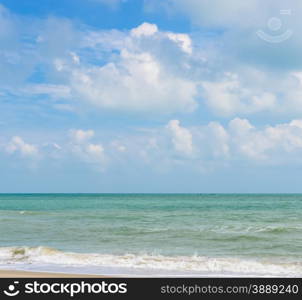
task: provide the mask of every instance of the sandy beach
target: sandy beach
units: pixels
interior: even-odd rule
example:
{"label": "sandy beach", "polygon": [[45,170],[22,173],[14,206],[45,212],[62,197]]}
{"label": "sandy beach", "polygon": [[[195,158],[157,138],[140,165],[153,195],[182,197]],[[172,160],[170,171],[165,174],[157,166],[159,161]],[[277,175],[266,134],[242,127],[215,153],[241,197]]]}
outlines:
{"label": "sandy beach", "polygon": [[0,270],[0,278],[106,278],[106,276],[96,275],[76,274],[61,273],[41,272],[31,272],[27,271],[11,270]]}

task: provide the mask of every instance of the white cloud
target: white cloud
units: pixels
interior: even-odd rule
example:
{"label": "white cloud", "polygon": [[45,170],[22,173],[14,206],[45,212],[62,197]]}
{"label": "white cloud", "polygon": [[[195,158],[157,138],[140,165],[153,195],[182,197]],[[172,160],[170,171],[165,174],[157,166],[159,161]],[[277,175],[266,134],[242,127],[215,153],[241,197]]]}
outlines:
{"label": "white cloud", "polygon": [[18,153],[25,157],[36,157],[38,154],[38,148],[34,145],[26,143],[24,141],[21,137],[17,136],[14,136],[11,140],[6,147],[6,151],[11,154]]}
{"label": "white cloud", "polygon": [[[218,34],[212,41],[199,39],[194,34],[195,44],[188,34],[160,31],[155,24],[144,23],[128,32],[113,31],[93,32],[87,34],[84,44],[106,57],[106,62],[100,66],[83,62],[80,54],[73,52],[78,58],[76,63],[61,59],[56,61],[57,72],[65,75],[66,83],[72,91],[72,98],[99,108],[100,110],[127,111],[137,113],[146,113],[167,114],[185,112],[193,112],[205,105],[216,115],[224,116],[232,116],[254,114],[265,112],[272,114],[297,116],[302,110],[302,85],[299,80],[299,72],[293,72],[287,69],[274,72],[270,69],[261,68],[261,64],[252,64],[238,55],[236,48],[241,47],[243,42],[239,45],[229,45],[232,51],[220,45],[237,40],[236,36],[230,37]],[[262,57],[261,49],[256,51],[243,51],[243,56],[250,52]],[[276,57],[276,67],[285,60]],[[237,9],[248,9],[240,4]],[[202,94],[198,93],[202,86]],[[210,8],[212,3],[206,3]],[[200,42],[200,48],[195,47]],[[246,38],[243,33],[241,38]],[[293,55],[287,55],[290,59]]]}
{"label": "white cloud", "polygon": [[89,161],[101,163],[103,165],[107,161],[104,150],[103,146],[100,144],[89,144],[82,150],[81,154],[83,154],[85,159],[86,159]]}
{"label": "white cloud", "polygon": [[193,154],[193,149],[192,136],[191,132],[187,129],[183,127],[180,126],[180,121],[178,120],[171,120],[167,125],[166,127],[170,133],[173,145],[176,151],[182,154],[189,156]]}
{"label": "white cloud", "polygon": [[[90,46],[100,50],[110,46],[114,47],[109,51],[118,50],[119,54],[115,54],[102,66],[84,63],[77,53],[73,52],[72,57],[73,62],[75,54],[78,59],[73,63],[65,59],[56,59],[54,63],[57,71],[66,78],[66,84],[71,88],[72,98],[78,99],[83,103],[89,103],[101,109],[147,113],[167,114],[179,112],[193,112],[197,107],[196,99],[198,83],[186,76],[184,71],[178,70],[182,66],[179,62],[175,61],[176,68],[171,68],[170,62],[166,62],[160,49],[168,42],[168,46],[174,51],[178,51],[180,56],[190,55],[192,51],[189,35],[165,32],[159,32],[155,24],[144,23],[123,36],[119,35],[120,42],[116,43],[116,32],[112,33],[111,41],[107,32],[106,45],[102,46],[105,41],[97,37],[97,33],[93,33],[99,44],[91,44],[91,38],[85,39]],[[101,37],[105,35],[100,32]]]}
{"label": "white cloud", "polygon": [[207,126],[205,130],[205,133],[203,137],[203,142],[200,146],[201,148],[205,148],[206,146],[210,147],[209,151],[213,154],[214,157],[217,157],[228,158],[230,154],[229,135],[227,131],[222,125],[217,122],[210,122]]}
{"label": "white cloud", "polygon": [[229,122],[229,128],[233,134],[234,133],[236,135],[246,135],[247,132],[254,128],[255,127],[251,125],[249,121],[245,119],[235,118]]}
{"label": "white cloud", "polygon": [[[93,153],[95,153],[94,161],[103,161],[104,165],[114,156],[113,164],[146,164],[155,169],[172,169],[176,166],[181,165],[190,169],[209,170],[226,167],[250,164],[265,165],[286,165],[291,163],[302,164],[302,120],[298,119],[285,123],[258,127],[246,119],[234,118],[224,126],[218,122],[210,122],[202,126],[182,127],[179,120],[171,120],[165,126],[142,131],[140,136],[127,134],[111,141],[105,142],[104,146],[97,144],[92,144],[88,141],[80,144],[73,144],[73,151],[86,162],[92,162]],[[108,151],[105,156],[104,148],[108,144]]]}
{"label": "white cloud", "polygon": [[294,120],[290,122],[290,126],[294,126],[298,128],[302,128],[302,120]]}
{"label": "white cloud", "polygon": [[80,58],[77,54],[76,56],[76,53],[72,52],[70,52],[71,57],[73,61],[75,64],[79,64],[80,62]]}
{"label": "white cloud", "polygon": [[[185,128],[181,127],[178,120],[171,120],[166,127],[170,132],[173,144],[176,151],[185,155],[186,159],[189,157],[192,163],[191,167],[198,166],[205,166],[210,167],[213,165],[220,167],[227,165],[234,165],[246,162],[250,163],[283,165],[293,162],[302,163],[302,120],[294,120],[288,123],[280,124],[273,126],[267,126],[263,128],[258,128],[245,119],[235,118],[225,127],[218,122],[211,122],[204,126]],[[157,146],[162,151],[168,151],[164,143],[159,138]],[[171,160],[174,153],[170,153]]]}
{"label": "white cloud", "polygon": [[263,111],[268,111],[276,108],[277,101],[275,95],[272,93],[261,90],[257,92],[257,89],[250,88],[241,84],[236,74],[227,74],[225,79],[223,81],[213,82],[206,81],[202,83],[205,100],[208,106],[221,115],[234,115],[240,113],[248,114]]}
{"label": "white cloud", "polygon": [[281,85],[281,89],[279,86],[279,94],[283,94],[283,98],[280,99],[284,100],[279,104],[279,110],[282,110],[284,113],[292,115],[290,114],[300,115],[302,111],[302,73],[301,71],[299,72],[293,72],[289,74],[287,79],[286,77],[284,80],[285,84],[284,82],[274,83],[277,85]]}
{"label": "white cloud", "polygon": [[103,171],[106,169],[108,161],[107,155],[105,153],[103,146],[100,144],[96,144],[88,143],[90,144],[78,145],[73,145],[71,149],[76,158],[77,159],[85,163],[89,164],[92,168],[96,170]]}
{"label": "white cloud", "polygon": [[288,161],[295,157],[295,160],[299,161],[299,158],[302,152],[302,133],[301,120],[294,120],[289,123],[279,124],[275,126],[268,126],[262,130],[257,129],[253,126],[252,126],[248,120],[240,119],[235,119],[230,122],[229,127],[232,137],[233,148],[241,154],[254,160],[261,160],[269,162],[280,163],[284,161]]}
{"label": "white cloud", "polygon": [[[0,23],[4,26],[0,34],[4,42],[0,54],[1,75],[0,94],[13,95],[21,99],[24,95],[30,103],[32,97],[49,96],[49,101],[39,101],[34,104],[45,109],[46,105],[61,111],[78,112],[97,110],[101,112],[112,111],[119,113],[129,112],[135,114],[158,114],[158,115],[195,112],[199,107],[201,113],[206,105],[215,115],[232,117],[265,112],[273,114],[297,117],[302,111],[302,82],[298,65],[293,72],[285,67],[274,72],[269,68],[261,68],[261,64],[249,64],[255,62],[249,57],[243,57],[236,52],[249,37],[241,32],[240,39],[235,36],[226,36],[228,31],[220,31],[211,39],[205,39],[197,34],[187,34],[160,30],[156,24],[144,23],[128,31],[108,30],[91,31],[77,28],[71,21],[54,18],[31,20],[34,26],[29,27],[27,22],[11,13],[1,6]],[[190,11],[203,16],[202,20],[208,25],[215,23],[226,24],[233,18],[240,31],[242,16],[234,15],[230,8],[247,12],[250,5],[253,12],[255,7],[259,7],[260,3],[244,5],[234,0],[228,6],[224,1],[218,9],[213,10],[215,1],[189,1],[185,5]],[[288,59],[293,59],[294,55],[278,55],[272,50],[269,58],[275,56],[276,66]],[[28,83],[28,79],[35,77],[37,69],[46,82],[40,83]],[[243,55],[255,54],[262,57],[264,46],[261,42],[261,49],[244,51]],[[182,6],[183,2],[170,0],[167,5]],[[228,45],[233,41],[238,41],[238,45]],[[233,34],[237,29],[229,30]],[[28,36],[25,42],[22,36]],[[268,6],[264,4],[266,12]]]}
{"label": "white cloud", "polygon": [[135,28],[133,28],[130,32],[132,36],[137,37],[145,36],[149,36],[153,35],[158,32],[158,28],[155,24],[145,23],[144,23],[139,26]]}
{"label": "white cloud", "polygon": [[97,157],[105,155],[104,154],[104,150],[102,146],[101,145],[93,144],[89,144],[87,147],[87,153],[91,154],[93,157]]}
{"label": "white cloud", "polygon": [[111,63],[103,67],[76,71],[72,72],[72,85],[73,91],[93,104],[98,107],[116,110],[123,110],[144,112],[171,113],[182,111],[193,111],[197,105],[194,99],[196,92],[196,87],[194,83],[174,76],[166,72],[157,60],[148,53],[133,54],[125,50],[121,54],[121,59],[118,65]]}
{"label": "white cloud", "polygon": [[13,137],[8,143],[4,143],[4,150],[9,154],[18,153],[24,157],[38,157],[46,161],[50,158],[52,162],[73,161],[103,172],[111,167],[146,166],[156,170],[165,171],[181,166],[184,168],[207,171],[220,168],[251,165],[270,166],[277,165],[281,166],[293,164],[298,166],[302,164],[302,120],[298,119],[285,123],[260,127],[253,125],[247,119],[235,118],[224,126],[218,122],[210,122],[202,126],[182,127],[179,120],[171,120],[164,126],[143,131],[138,134],[125,134],[113,139],[107,138],[100,143],[93,130],[74,130],[70,135],[70,141],[57,141],[38,143],[28,143],[18,136]]}
{"label": "white cloud", "polygon": [[127,147],[122,143],[121,143],[117,140],[114,141],[113,142],[112,140],[111,145],[116,151],[121,152],[122,152],[122,153],[127,151]]}
{"label": "white cloud", "polygon": [[100,143],[96,144],[90,142],[90,140],[94,135],[94,130],[84,130],[80,129],[78,130],[74,130],[70,131],[71,137],[71,143],[70,147],[71,151],[76,157],[82,161],[87,163],[97,170],[104,171],[108,162],[108,159],[105,153],[104,147]]}
{"label": "white cloud", "polygon": [[71,136],[73,141],[78,144],[80,144],[89,140],[94,136],[94,131],[92,130],[84,130],[81,129],[77,130],[71,130],[70,133]]}
{"label": "white cloud", "polygon": [[190,37],[186,34],[182,34],[169,32],[167,34],[168,38],[177,43],[183,51],[189,54],[192,54],[192,41]]}
{"label": "white cloud", "polygon": [[[157,33],[164,39],[169,39],[177,44],[180,49],[184,52],[188,54],[192,54],[192,41],[189,35],[188,34],[169,32],[160,32],[156,24],[152,24],[148,23],[145,22],[130,31],[130,35],[136,38],[145,37],[149,37],[153,36]],[[156,43],[158,40],[155,39]]]}

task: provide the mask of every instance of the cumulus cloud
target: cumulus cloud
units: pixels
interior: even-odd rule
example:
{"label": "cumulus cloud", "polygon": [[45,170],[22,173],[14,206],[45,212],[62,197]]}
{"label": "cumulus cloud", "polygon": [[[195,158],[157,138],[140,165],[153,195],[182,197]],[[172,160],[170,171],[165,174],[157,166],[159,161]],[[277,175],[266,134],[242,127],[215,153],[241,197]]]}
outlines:
{"label": "cumulus cloud", "polygon": [[232,115],[240,113],[248,114],[263,111],[267,111],[275,109],[277,104],[277,100],[274,94],[266,91],[249,88],[241,84],[237,75],[233,74],[227,74],[225,79],[223,81],[213,82],[206,81],[202,83],[204,91],[204,97],[208,106],[218,113],[224,115]]}
{"label": "cumulus cloud", "polygon": [[[285,2],[281,0],[269,0],[264,2],[260,0],[249,1],[249,3],[244,3],[239,0],[224,1],[222,0],[207,0],[203,1],[195,0],[170,0],[163,2],[159,0],[151,0],[146,2],[146,5],[149,10],[157,11],[161,8],[168,12],[169,16],[174,15],[175,19],[181,15],[186,17],[194,24],[194,28],[200,28],[200,33],[196,35],[196,40],[200,40],[200,44],[210,41],[208,38],[204,39],[204,32],[209,31],[213,36],[211,42],[216,48],[211,50],[219,52],[220,62],[222,66],[231,66],[235,69],[238,64],[245,64],[267,69],[278,70],[279,73],[288,70],[302,69],[302,61],[300,55],[302,44],[302,38],[300,34],[301,22],[300,13],[302,6],[301,1],[291,0]],[[277,22],[277,27],[273,27],[274,21]]]}
{"label": "cumulus cloud", "polygon": [[[106,62],[100,66],[83,61],[79,54],[72,52],[71,60],[58,59],[54,62],[57,72],[61,73],[72,94],[72,98],[99,108],[100,110],[125,111],[136,113],[146,113],[167,114],[183,112],[195,112],[199,106],[202,111],[204,104],[216,115],[227,116],[245,115],[266,112],[280,114],[290,114],[295,117],[298,111],[302,111],[301,97],[302,86],[298,78],[299,72],[285,70],[277,72],[261,68],[257,65],[247,66],[247,62],[242,62],[237,55],[232,58],[232,53],[216,44],[214,51],[207,48],[207,40],[199,49],[193,47],[192,39],[188,34],[160,31],[155,24],[144,23],[128,32],[111,31],[105,32],[91,32],[85,39],[84,45],[102,53],[106,58]],[[231,41],[236,40],[235,36]]]}
{"label": "cumulus cloud", "polygon": [[[243,5],[240,1],[222,2],[217,9],[217,1],[198,1],[188,0],[188,2],[169,0],[165,5],[177,7],[187,6],[183,12],[193,18],[199,19],[202,25],[213,29],[213,37],[204,39],[197,34],[188,34],[161,30],[156,24],[144,23],[129,30],[95,30],[78,28],[70,21],[57,18],[33,19],[34,26],[28,26],[28,19],[20,18],[0,6],[0,60],[1,71],[0,95],[5,98],[7,94],[19,97],[22,111],[26,100],[32,96],[33,107],[50,105],[56,109],[74,111],[74,107],[105,113],[109,111],[119,113],[129,112],[139,115],[168,115],[167,121],[171,118],[170,114],[196,112],[201,115],[205,108],[216,116],[232,118],[261,113],[276,117],[297,118],[302,112],[302,79],[299,63],[294,71],[285,66],[275,72],[274,66],[264,67],[248,57],[242,57],[234,54],[231,43],[238,42],[238,48],[242,47],[245,40],[251,41],[251,49],[243,52],[248,55],[262,56],[262,51],[254,51],[255,39],[244,33],[257,23],[246,16],[259,10],[260,3],[264,8],[257,17],[263,18],[262,13],[269,14],[268,3],[272,6],[282,5],[280,1],[269,1],[264,4],[257,1]],[[176,120],[170,121],[164,130],[170,138],[173,151],[188,157],[192,156],[219,157],[231,157],[235,148],[240,155],[246,155],[251,158],[270,157],[274,147],[285,149],[284,144],[272,142],[272,138],[268,133],[251,128],[246,131],[248,137],[246,141],[235,134],[237,127],[239,132],[245,132],[244,121],[237,120],[224,127],[218,122],[211,122],[198,134],[193,130],[185,128]],[[94,131],[77,130],[70,133],[72,143],[83,153],[82,157],[101,157],[105,152],[103,144],[91,143]],[[270,49],[271,56],[277,55],[275,60],[280,64],[295,56],[282,54],[287,48],[293,49],[292,41],[277,48],[263,43],[258,39],[257,46]],[[114,148],[120,153],[130,152],[131,146],[123,144]],[[265,147],[261,150],[256,150],[248,143],[249,139],[259,145]],[[33,101],[40,97],[44,99],[44,95],[48,95],[51,101]],[[160,147],[162,136],[158,134],[156,152]],[[13,111],[17,110],[17,99],[12,100]],[[293,14],[294,24],[300,24]],[[224,30],[214,31],[220,26]],[[293,11],[299,6],[293,5]]]}
{"label": "cumulus cloud", "polygon": [[[278,124],[273,126],[269,125],[262,128],[258,128],[246,119],[235,118],[229,122],[227,126],[223,126],[218,122],[211,122],[207,125],[188,128],[181,127],[178,120],[171,120],[166,127],[170,132],[172,141],[176,151],[183,154],[193,162],[200,166],[213,164],[222,166],[225,165],[235,165],[241,162],[245,162],[261,164],[268,164],[282,165],[292,162],[301,163],[302,145],[302,120],[293,120],[288,123]],[[157,145],[160,148],[164,148],[164,142]]]}
{"label": "cumulus cloud", "polygon": [[94,136],[94,131],[92,130],[84,130],[81,129],[77,130],[71,130],[70,133],[71,137],[74,142],[78,144],[88,141],[90,139]]}
{"label": "cumulus cloud", "polygon": [[134,28],[130,31],[132,36],[137,37],[145,36],[149,36],[153,35],[158,32],[158,28],[156,24],[144,23],[139,26],[135,28]]}
{"label": "cumulus cloud", "polygon": [[[103,110],[164,114],[193,112],[205,105],[216,115],[225,116],[230,116],[254,114],[265,112],[272,114],[289,114],[295,118],[302,110],[301,97],[302,86],[297,69],[293,70],[282,65],[284,61],[294,56],[289,53],[280,54],[287,50],[281,44],[278,51],[279,55],[269,68],[263,67],[261,62],[246,56],[250,53],[257,59],[267,61],[276,54],[274,49],[270,48],[271,52],[265,53],[267,47],[272,46],[260,40],[254,41],[255,37],[251,38],[251,49],[244,49],[246,35],[241,32],[239,40],[236,35],[228,36],[228,31],[217,32],[213,39],[204,39],[195,34],[192,38],[189,34],[161,31],[156,24],[144,23],[128,32],[113,31],[91,32],[85,38],[84,45],[106,57],[106,61],[100,66],[83,61],[79,54],[73,52],[72,57],[76,54],[77,59],[75,63],[63,59],[55,61],[56,70],[64,76],[74,98]],[[237,3],[237,9],[248,10],[246,6]],[[236,29],[232,29],[230,34],[235,34]],[[207,9],[213,5],[206,3]],[[194,48],[194,43],[201,45]],[[238,41],[238,45],[230,45]],[[257,50],[253,46],[262,48]],[[238,51],[242,52],[239,56]]]}
{"label": "cumulus cloud", "polygon": [[[180,112],[193,112],[197,107],[196,99],[198,83],[187,76],[179,70],[173,70],[170,64],[164,61],[159,49],[164,46],[170,47],[172,51],[179,51],[183,56],[191,54],[191,41],[189,35],[166,32],[159,32],[155,24],[144,23],[131,31],[126,36],[122,37],[120,43],[111,42],[112,50],[118,50],[119,54],[113,57],[102,66],[87,64],[80,64],[78,59],[76,65],[64,60],[55,60],[55,69],[65,75],[68,85],[71,89],[72,96],[102,109],[124,111],[162,114]],[[112,39],[116,38],[114,32]]]}
{"label": "cumulus cloud", "polygon": [[6,144],[6,151],[10,154],[19,153],[21,156],[26,157],[36,157],[38,154],[38,149],[35,145],[26,143],[22,138],[18,136],[14,136],[8,144],[7,146]]}
{"label": "cumulus cloud", "polygon": [[101,143],[95,144],[90,142],[90,140],[94,135],[94,130],[85,130],[79,129],[77,130],[73,130],[70,132],[71,138],[70,150],[78,159],[91,165],[97,170],[104,171],[108,160],[104,148]]}
{"label": "cumulus cloud", "polygon": [[69,141],[42,143],[27,143],[17,135],[4,145],[5,152],[9,154],[16,153],[23,157],[38,157],[42,159],[50,159],[54,162],[72,161],[86,165],[98,171],[104,172],[112,166],[118,167],[141,166],[147,166],[156,170],[167,171],[179,166],[190,169],[207,171],[221,168],[251,165],[264,166],[281,166],[291,164],[302,165],[302,120],[298,119],[274,125],[257,126],[246,119],[234,118],[225,125],[216,121],[200,126],[186,127],[181,125],[180,120],[170,120],[167,124],[160,127],[142,131],[138,134],[120,134],[118,138],[102,140],[102,144],[93,131],[80,129],[71,131]]}
{"label": "cumulus cloud", "polygon": [[182,154],[189,156],[193,154],[193,149],[192,136],[191,132],[187,129],[183,127],[180,126],[180,121],[178,120],[171,120],[167,125],[166,127],[168,130],[172,140],[173,145],[176,151]]}
{"label": "cumulus cloud", "polygon": [[97,162],[101,164],[103,168],[103,165],[107,160],[105,155],[103,146],[100,144],[95,144],[89,143],[91,144],[87,144],[85,147],[81,148],[76,147],[76,152],[86,160],[89,162],[93,162],[93,163]]}
{"label": "cumulus cloud", "polygon": [[171,113],[182,111],[193,111],[197,105],[194,99],[196,92],[196,87],[194,83],[184,79],[176,77],[171,74],[167,73],[156,59],[148,53],[133,54],[126,50],[121,53],[119,64],[110,63],[102,67],[92,67],[87,69],[71,71],[71,84],[74,94],[89,102],[97,107],[102,108],[120,111],[144,112]]}
{"label": "cumulus cloud", "polygon": [[301,120],[294,120],[288,123],[280,124],[273,126],[268,126],[262,130],[257,129],[253,126],[252,126],[248,120],[236,118],[230,122],[229,127],[232,137],[233,148],[241,154],[254,160],[261,160],[269,162],[273,162],[277,164],[292,160],[294,156],[296,161],[300,161],[299,157],[300,157],[302,149],[302,124]]}
{"label": "cumulus cloud", "polygon": [[111,142],[111,145],[116,151],[121,152],[123,153],[127,151],[127,147],[124,144],[117,140],[115,140]]}
{"label": "cumulus cloud", "polygon": [[201,149],[202,148],[208,148],[209,153],[212,153],[213,157],[218,158],[229,158],[230,154],[230,135],[226,129],[218,122],[211,122],[204,128],[204,132],[201,132],[202,138],[202,144],[200,144]]}
{"label": "cumulus cloud", "polygon": [[190,37],[186,34],[182,34],[170,32],[167,33],[168,38],[175,42],[179,45],[182,50],[188,54],[192,54],[192,41]]}
{"label": "cumulus cloud", "polygon": [[[262,113],[266,113],[296,117],[302,112],[302,86],[299,65],[301,47],[299,47],[299,58],[292,54],[283,52],[293,48],[290,44],[280,45],[275,49],[261,41],[253,41],[257,36],[252,37],[243,31],[251,25],[239,14],[258,9],[261,2],[257,0],[247,6],[234,0],[230,3],[222,2],[219,9],[214,9],[216,2],[190,0],[184,5],[188,8],[183,12],[190,15],[188,10],[195,12],[206,25],[214,28],[213,37],[205,39],[202,34],[188,34],[161,30],[157,25],[145,22],[138,26],[129,30],[95,30],[79,28],[70,21],[53,17],[45,19],[31,19],[33,26],[28,25],[28,20],[14,15],[2,6],[0,12],[0,22],[1,26],[0,41],[1,46],[0,57],[1,74],[0,93],[4,97],[14,95],[14,103],[20,99],[21,107],[24,101],[31,102],[39,97],[49,101],[34,101],[35,106],[48,106],[60,111],[79,112],[96,110],[103,113],[108,111],[118,113],[129,112],[136,115],[151,114],[163,115],[202,112],[206,107],[211,113],[224,117]],[[250,58],[250,54],[269,62],[271,57],[275,57],[272,66],[263,68],[262,64]],[[170,7],[181,7],[185,2],[172,0],[165,3]],[[282,65],[288,59],[295,60],[295,70]],[[237,49],[242,49],[247,40],[252,48],[244,50],[239,56]],[[215,32],[216,24],[225,25],[226,29]],[[44,82],[35,82],[35,76],[44,78]],[[231,28],[226,24],[232,24],[231,20],[237,24]],[[268,5],[261,3],[267,12]],[[263,55],[267,46],[270,51]],[[234,14],[233,8],[241,13]],[[262,49],[253,48],[256,44]],[[276,73],[273,68],[279,68]],[[28,37],[25,41],[22,36]]]}

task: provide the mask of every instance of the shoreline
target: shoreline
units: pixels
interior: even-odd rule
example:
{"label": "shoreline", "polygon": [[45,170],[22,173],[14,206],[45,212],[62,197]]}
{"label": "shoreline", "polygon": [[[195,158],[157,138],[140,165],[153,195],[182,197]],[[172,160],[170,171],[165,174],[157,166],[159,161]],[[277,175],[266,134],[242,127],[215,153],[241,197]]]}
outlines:
{"label": "shoreline", "polygon": [[1,269],[0,272],[0,278],[110,278],[114,276],[97,275],[89,274],[78,274],[55,272],[51,272],[31,271],[15,270]]}
{"label": "shoreline", "polygon": [[220,272],[204,272],[200,273],[188,272],[164,272],[154,272],[150,273],[142,272],[129,273],[125,272],[115,272],[107,273],[106,270],[102,270],[102,272],[98,273],[88,273],[82,272],[78,270],[66,270],[62,271],[50,270],[37,270],[15,269],[6,269],[3,265],[0,269],[0,278],[35,278],[39,279],[48,278],[80,278],[84,279],[111,278],[256,278],[254,277],[261,278],[301,278],[301,275],[297,274],[273,274],[269,273],[263,274],[251,272],[251,273]]}
{"label": "shoreline", "polygon": [[173,274],[169,273],[165,274],[131,274],[111,274],[105,275],[99,274],[95,274],[64,272],[40,271],[32,271],[12,269],[0,269],[0,278],[6,278],[10,279],[19,278],[35,278],[39,279],[56,278],[66,278],[64,279],[73,278],[91,279],[104,278],[102,279],[109,278],[255,278],[253,277],[262,278],[276,278],[280,277],[291,278],[300,278],[300,276],[296,276],[294,275],[290,276],[266,274],[258,274],[254,273],[248,274],[239,274],[223,273],[205,274],[207,273],[199,274],[193,274],[195,273],[187,274]]}

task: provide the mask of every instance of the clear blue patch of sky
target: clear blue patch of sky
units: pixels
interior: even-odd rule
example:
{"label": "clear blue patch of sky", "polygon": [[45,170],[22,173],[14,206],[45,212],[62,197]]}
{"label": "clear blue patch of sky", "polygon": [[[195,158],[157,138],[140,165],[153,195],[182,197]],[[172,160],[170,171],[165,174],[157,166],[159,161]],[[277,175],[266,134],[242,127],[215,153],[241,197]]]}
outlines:
{"label": "clear blue patch of sky", "polygon": [[151,12],[146,12],[144,8],[144,0],[130,0],[119,5],[118,7],[114,8],[94,0],[44,0],[40,1],[34,0],[2,0],[1,4],[15,13],[27,16],[44,18],[51,15],[59,17],[71,19],[95,28],[102,29],[129,29],[135,27],[144,22],[156,23],[162,30],[170,30],[182,32],[189,32],[191,28],[190,22],[184,17],[167,16],[164,11],[160,10]]}

